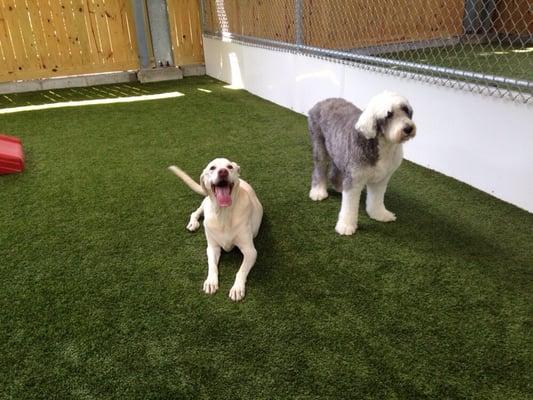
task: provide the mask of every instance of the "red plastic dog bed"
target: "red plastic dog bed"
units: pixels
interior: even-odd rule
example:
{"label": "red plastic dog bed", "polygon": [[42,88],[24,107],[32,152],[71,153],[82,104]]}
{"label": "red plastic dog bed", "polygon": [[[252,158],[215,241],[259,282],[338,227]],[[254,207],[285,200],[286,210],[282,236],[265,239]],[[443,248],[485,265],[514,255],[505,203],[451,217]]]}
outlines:
{"label": "red plastic dog bed", "polygon": [[24,157],[22,144],[19,138],[0,134],[0,174],[6,174],[22,172],[24,169]]}

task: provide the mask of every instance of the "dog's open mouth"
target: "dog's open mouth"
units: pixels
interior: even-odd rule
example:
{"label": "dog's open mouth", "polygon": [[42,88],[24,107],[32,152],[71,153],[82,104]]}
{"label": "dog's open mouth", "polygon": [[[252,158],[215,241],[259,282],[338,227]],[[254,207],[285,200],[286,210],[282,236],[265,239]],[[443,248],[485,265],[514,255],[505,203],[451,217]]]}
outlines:
{"label": "dog's open mouth", "polygon": [[232,202],[231,194],[233,188],[233,184],[229,182],[224,180],[225,181],[220,181],[213,185],[212,184],[212,189],[218,204],[221,207],[227,207],[231,206]]}

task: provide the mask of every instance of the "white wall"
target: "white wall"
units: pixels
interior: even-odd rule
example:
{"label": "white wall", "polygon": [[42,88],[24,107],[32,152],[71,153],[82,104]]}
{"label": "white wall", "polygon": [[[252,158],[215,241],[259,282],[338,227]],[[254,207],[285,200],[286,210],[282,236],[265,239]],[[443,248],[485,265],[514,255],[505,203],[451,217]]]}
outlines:
{"label": "white wall", "polygon": [[256,95],[293,110],[305,114],[318,101],[331,96],[343,97],[364,108],[370,97],[385,89],[399,92],[408,98],[414,109],[414,119],[418,127],[417,137],[404,146],[405,158],[416,163],[460,180],[503,200],[533,212],[533,106],[518,103],[398,77],[312,57],[249,46],[204,37],[204,44],[207,74],[237,87],[243,88]]}

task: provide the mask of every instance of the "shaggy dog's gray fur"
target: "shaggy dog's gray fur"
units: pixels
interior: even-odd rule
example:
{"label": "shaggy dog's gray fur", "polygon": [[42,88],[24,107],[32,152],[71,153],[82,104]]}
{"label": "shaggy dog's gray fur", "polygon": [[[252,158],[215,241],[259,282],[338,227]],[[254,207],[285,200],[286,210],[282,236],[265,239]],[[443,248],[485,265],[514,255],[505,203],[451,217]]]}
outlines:
{"label": "shaggy dog's gray fur", "polygon": [[336,190],[341,191],[344,179],[346,184],[351,184],[351,175],[347,172],[355,167],[360,166],[375,165],[379,156],[378,139],[368,139],[360,132],[353,128],[362,113],[360,109],[351,103],[341,98],[330,98],[316,104],[309,112],[308,120],[309,130],[313,147],[313,157],[315,166],[312,176],[312,186],[327,179],[326,175],[329,164],[330,172],[330,179]]}
{"label": "shaggy dog's gray fur", "polygon": [[394,221],[396,216],[386,209],[383,201],[388,182],[391,176],[401,163],[403,157],[402,144],[416,135],[416,127],[412,120],[412,108],[404,97],[391,92],[384,92],[373,97],[364,111],[344,99],[332,98],[317,103],[309,112],[308,117],[309,131],[312,144],[314,165],[311,189],[309,196],[312,200],[319,201],[328,197],[327,186],[329,169],[329,180],[337,191],[342,192],[342,202],[336,229],[339,234],[352,235],[357,228],[357,216],[360,193],[363,188],[367,186],[367,211],[370,217],[383,222]]}

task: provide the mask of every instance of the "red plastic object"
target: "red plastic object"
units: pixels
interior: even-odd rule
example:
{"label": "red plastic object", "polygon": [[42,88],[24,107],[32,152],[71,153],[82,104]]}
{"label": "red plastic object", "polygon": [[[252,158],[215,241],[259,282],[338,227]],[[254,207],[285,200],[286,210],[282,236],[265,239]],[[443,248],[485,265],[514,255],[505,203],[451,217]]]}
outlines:
{"label": "red plastic object", "polygon": [[0,174],[6,174],[22,172],[24,169],[24,155],[21,140],[15,137],[0,134]]}

